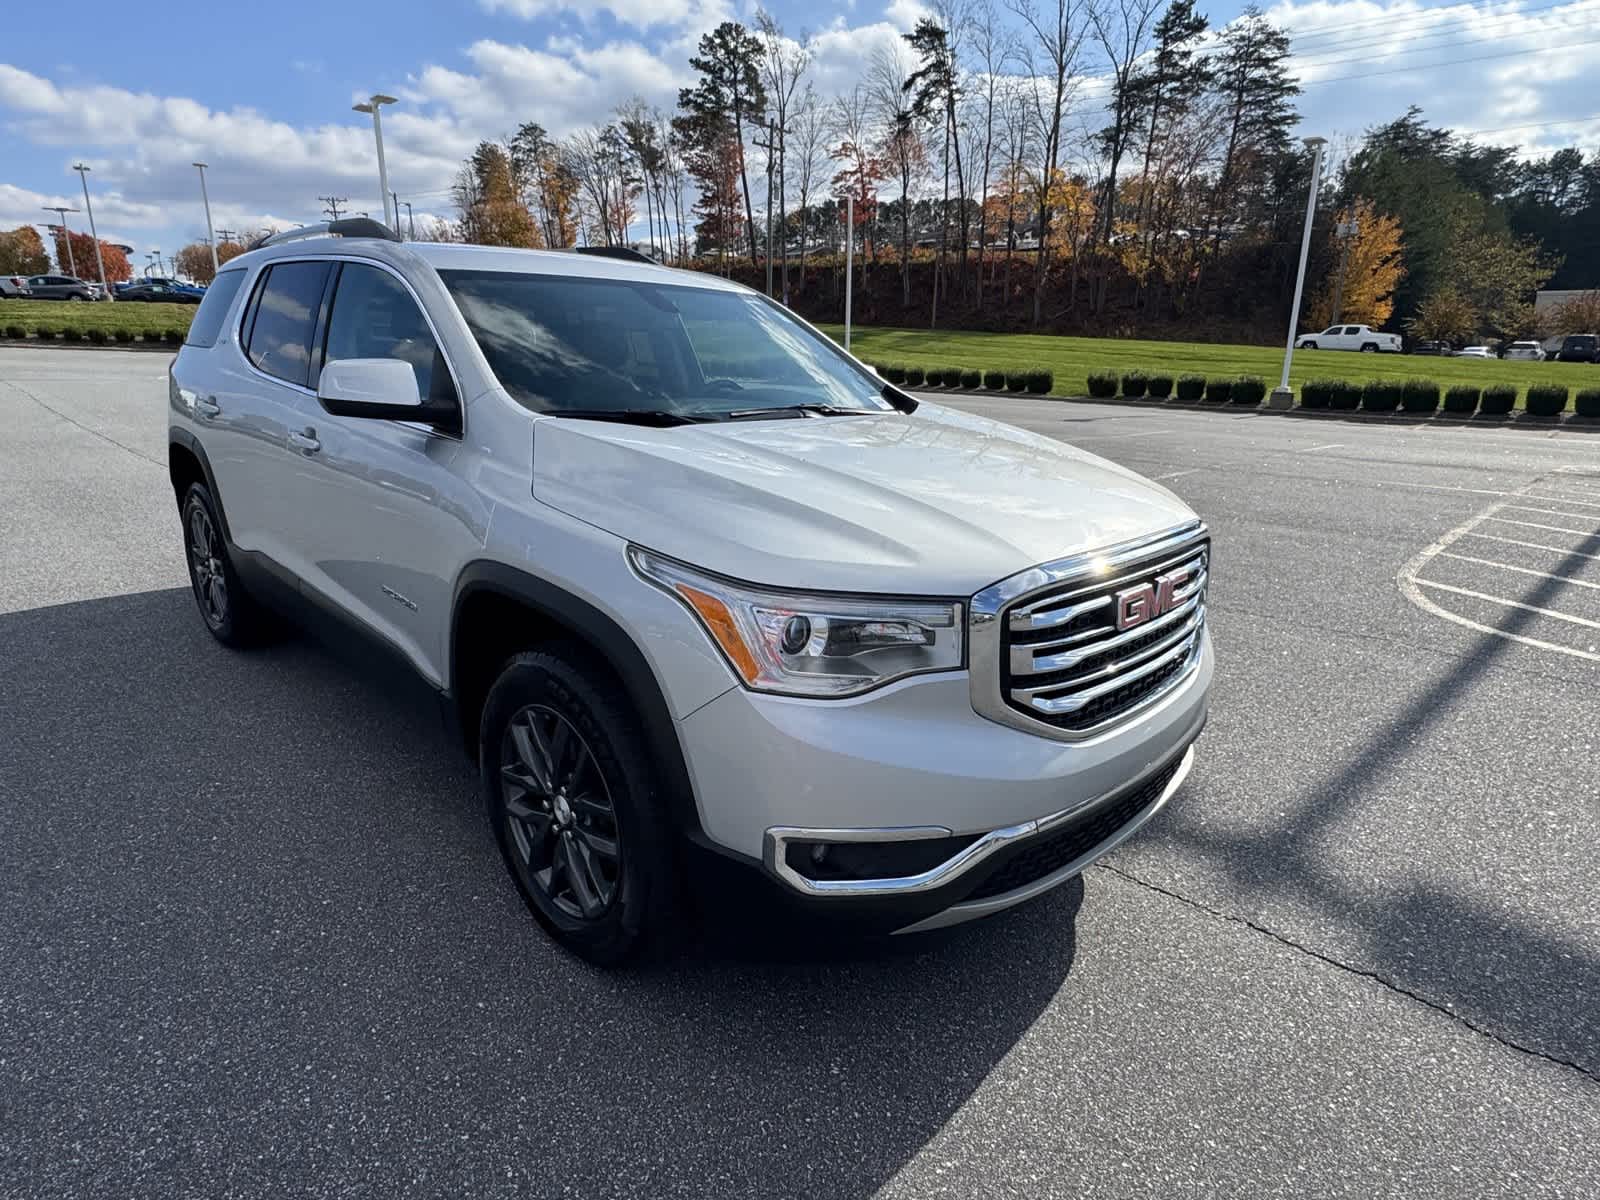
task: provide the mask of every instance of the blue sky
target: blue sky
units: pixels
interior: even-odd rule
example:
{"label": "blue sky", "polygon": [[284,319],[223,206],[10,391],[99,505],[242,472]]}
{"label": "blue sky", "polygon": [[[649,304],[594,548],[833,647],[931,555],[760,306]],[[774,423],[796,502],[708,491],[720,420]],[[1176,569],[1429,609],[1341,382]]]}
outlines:
{"label": "blue sky", "polygon": [[[163,0],[153,7],[94,0],[69,7],[16,4],[0,47],[0,227],[44,219],[43,203],[83,204],[70,164],[80,158],[91,164],[97,219],[103,236],[167,250],[205,233],[193,160],[205,159],[217,226],[245,228],[318,219],[318,194],[348,195],[352,209],[380,212],[369,122],[349,109],[356,97],[378,89],[402,98],[384,117],[392,186],[421,213],[446,213],[453,168],[479,138],[503,135],[524,119],[538,119],[557,135],[604,119],[611,108],[635,94],[666,107],[689,76],[687,58],[698,35],[724,17],[752,20],[755,6],[742,0],[619,0],[574,4],[545,0],[395,0],[376,6],[282,1],[272,5]],[[1363,128],[1420,103],[1431,118],[1535,149],[1600,141],[1600,93],[1591,84],[1598,0],[1422,5],[1406,0],[1283,0],[1268,14],[1298,32],[1307,90],[1300,104],[1306,127],[1345,144]],[[864,74],[874,46],[893,41],[924,10],[920,0],[774,0],[767,6],[790,34],[812,33],[816,52],[814,79],[823,94],[846,89]],[[1204,5],[1215,25],[1237,14],[1239,2]],[[998,25],[1020,29],[1007,0],[995,0]],[[1082,94],[1083,118],[1093,119],[1098,103],[1092,83]]]}

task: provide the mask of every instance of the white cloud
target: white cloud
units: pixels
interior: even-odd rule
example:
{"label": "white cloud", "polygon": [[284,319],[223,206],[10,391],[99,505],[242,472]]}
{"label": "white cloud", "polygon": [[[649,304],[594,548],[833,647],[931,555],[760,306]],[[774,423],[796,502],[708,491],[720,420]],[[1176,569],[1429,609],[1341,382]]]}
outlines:
{"label": "white cloud", "polygon": [[720,0],[605,0],[601,2],[562,0],[479,0],[480,7],[491,14],[502,14],[527,20],[564,14],[576,16],[588,23],[601,14],[609,15],[620,24],[642,29],[713,23],[727,15],[727,5]]}

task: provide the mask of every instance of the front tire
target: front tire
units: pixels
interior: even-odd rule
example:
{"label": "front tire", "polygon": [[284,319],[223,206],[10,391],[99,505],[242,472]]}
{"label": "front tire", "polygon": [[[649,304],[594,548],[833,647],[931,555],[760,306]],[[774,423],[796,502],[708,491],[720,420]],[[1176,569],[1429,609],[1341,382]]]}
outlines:
{"label": "front tire", "polygon": [[1315,350],[1319,347],[1315,341],[1307,341],[1300,344],[1300,349],[1309,350]]}
{"label": "front tire", "polygon": [[480,780],[490,821],[508,870],[536,919],[560,945],[593,963],[608,966],[664,952],[675,934],[675,882],[669,830],[643,729],[626,696],[604,667],[577,648],[557,647],[516,655],[506,663],[487,696],[479,729]]}
{"label": "front tire", "polygon": [[239,579],[229,558],[214,500],[204,485],[195,482],[185,493],[180,509],[185,545],[185,553],[192,589],[201,617],[210,633],[222,644],[237,648],[254,644],[264,639],[268,631],[268,617],[254,602]]}

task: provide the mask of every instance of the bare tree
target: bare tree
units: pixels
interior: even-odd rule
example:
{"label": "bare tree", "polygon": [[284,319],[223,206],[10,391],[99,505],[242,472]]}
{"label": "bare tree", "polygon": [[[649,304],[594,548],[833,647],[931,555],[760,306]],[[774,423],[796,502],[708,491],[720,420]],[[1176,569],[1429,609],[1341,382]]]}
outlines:
{"label": "bare tree", "polygon": [[1028,90],[1039,132],[1039,170],[1034,186],[1037,200],[1039,249],[1036,264],[1032,321],[1036,327],[1042,319],[1042,301],[1049,256],[1050,193],[1058,175],[1063,122],[1069,101],[1078,86],[1078,57],[1086,31],[1084,18],[1085,0],[1009,0],[1010,6],[1034,36],[1026,42],[1025,62],[1032,83]]}
{"label": "bare tree", "polygon": [[777,193],[781,236],[782,280],[780,291],[784,304],[788,304],[789,272],[786,200],[787,196],[786,147],[798,88],[811,63],[812,53],[809,36],[802,34],[798,40],[787,37],[776,20],[763,9],[757,9],[757,27],[763,50],[761,72],[768,98],[771,126],[769,133],[776,157]]}
{"label": "bare tree", "polygon": [[879,46],[874,52],[868,72],[868,90],[875,117],[883,129],[883,154],[894,170],[900,185],[900,250],[903,306],[911,306],[910,270],[912,258],[910,228],[912,183],[926,165],[919,118],[906,93],[906,82],[917,66],[903,41],[897,41]]}
{"label": "bare tree", "polygon": [[979,104],[981,164],[977,180],[979,199],[977,243],[977,305],[982,308],[984,295],[983,278],[984,255],[988,238],[988,195],[992,168],[997,107],[1002,101],[1002,72],[1014,53],[1013,41],[1003,29],[992,0],[984,0],[972,13],[971,25],[977,75],[970,87]]}
{"label": "bare tree", "polygon": [[797,184],[801,223],[799,286],[804,289],[809,232],[808,225],[810,202],[827,169],[831,120],[827,107],[809,83],[795,108],[792,133],[793,137],[794,168]]}

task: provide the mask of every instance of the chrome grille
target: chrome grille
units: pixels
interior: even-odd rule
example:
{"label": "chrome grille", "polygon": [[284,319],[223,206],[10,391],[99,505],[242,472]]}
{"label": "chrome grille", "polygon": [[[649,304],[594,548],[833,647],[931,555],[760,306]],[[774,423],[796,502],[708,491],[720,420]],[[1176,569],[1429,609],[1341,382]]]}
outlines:
{"label": "chrome grille", "polygon": [[1146,707],[1179,682],[1197,662],[1204,622],[1210,548],[1204,527],[1197,523],[1157,537],[1033,568],[974,597],[970,617],[974,704],[978,711],[999,720],[1068,739],[1087,736]]}
{"label": "chrome grille", "polygon": [[1034,596],[1004,613],[1003,692],[1012,707],[1065,730],[1083,733],[1141,706],[1178,673],[1194,651],[1204,619],[1209,545],[1202,540],[1176,554],[1168,553],[1137,562],[1111,576]]}

